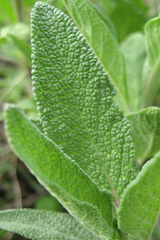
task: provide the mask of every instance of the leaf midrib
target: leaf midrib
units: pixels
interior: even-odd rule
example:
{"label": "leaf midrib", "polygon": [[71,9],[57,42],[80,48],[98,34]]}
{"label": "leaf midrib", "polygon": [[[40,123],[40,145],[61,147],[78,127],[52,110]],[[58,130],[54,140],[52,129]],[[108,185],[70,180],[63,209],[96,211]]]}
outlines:
{"label": "leaf midrib", "polygon": [[90,139],[91,143],[94,147],[99,159],[104,173],[107,179],[111,189],[112,194],[113,194],[116,206],[117,208],[119,204],[119,198],[117,193],[115,189],[114,188],[109,175],[105,169],[103,162],[98,149],[96,144],[94,142],[90,134],[90,132],[83,118],[83,114],[82,114],[78,105],[76,99],[74,95],[71,87],[69,83],[68,82],[67,78],[66,69],[65,65],[64,64],[65,73],[65,77],[68,87],[69,87],[72,94],[74,100],[78,109],[80,116],[81,119],[86,129]]}

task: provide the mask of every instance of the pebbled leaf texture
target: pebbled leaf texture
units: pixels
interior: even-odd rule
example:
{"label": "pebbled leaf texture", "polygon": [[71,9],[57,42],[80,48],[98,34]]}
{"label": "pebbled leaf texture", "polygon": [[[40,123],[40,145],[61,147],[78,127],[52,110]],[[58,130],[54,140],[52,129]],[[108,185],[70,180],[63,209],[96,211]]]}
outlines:
{"label": "pebbled leaf texture", "polygon": [[118,100],[116,95],[115,100],[121,107],[127,113],[130,109],[128,105],[128,88],[126,80],[125,69],[124,58],[119,45],[111,29],[110,24],[107,24],[105,18],[101,16],[97,9],[95,8],[85,0],[63,0],[69,12],[80,30],[86,38],[88,42],[93,49],[96,55],[103,65],[105,70],[107,71],[114,85],[117,90],[118,96]]}
{"label": "pebbled leaf texture", "polygon": [[117,195],[121,195],[124,189],[135,177],[138,171],[134,156],[134,147],[130,132],[130,127],[128,121],[118,109],[118,106],[111,100],[115,94],[115,90],[101,64],[98,60],[82,35],[69,17],[55,8],[45,3],[37,2],[32,12],[32,44],[33,84],[35,96],[37,103],[39,114],[46,136],[51,139],[69,156],[76,161],[81,168],[85,171],[101,190],[110,189],[115,197],[115,202],[119,200]]}
{"label": "pebbled leaf texture", "polygon": [[62,152],[57,145],[43,135],[35,125],[29,121],[18,107],[8,105],[6,113],[6,123],[8,138],[13,149],[19,158],[23,161],[38,180],[52,195],[56,197],[59,201],[75,218],[98,236],[99,236],[103,239],[108,238],[113,234],[112,211],[111,195],[107,192],[101,191],[98,188],[76,163]]}
{"label": "pebbled leaf texture", "polygon": [[152,158],[156,153],[160,151],[160,109],[155,107],[151,107],[146,109],[139,112],[128,115],[127,117],[129,120],[131,125],[132,135],[135,146],[135,150],[136,156],[138,159],[138,163],[141,165],[148,159]]}
{"label": "pebbled leaf texture", "polygon": [[27,209],[15,209],[17,210],[12,210],[0,211],[0,228],[5,229],[3,230],[14,232],[30,239],[35,240],[93,240],[97,240],[101,238],[99,238],[85,228],[73,218],[67,214],[59,213],[55,213],[50,211]]}
{"label": "pebbled leaf texture", "polygon": [[123,194],[119,209],[118,210],[118,214],[119,226],[121,230],[132,235],[131,239],[140,240],[147,240],[152,232],[158,218],[160,210],[160,190],[159,192],[160,186],[160,151],[153,159],[149,161],[143,166],[142,171],[138,175],[136,179],[129,185],[128,185]]}

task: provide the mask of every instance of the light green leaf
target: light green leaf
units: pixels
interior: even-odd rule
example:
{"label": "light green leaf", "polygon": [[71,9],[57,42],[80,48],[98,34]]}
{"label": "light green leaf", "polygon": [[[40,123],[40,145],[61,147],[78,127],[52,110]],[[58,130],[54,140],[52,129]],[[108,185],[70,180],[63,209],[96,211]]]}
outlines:
{"label": "light green leaf", "polygon": [[17,19],[16,18],[16,12],[14,7],[13,6],[13,1],[11,0],[1,0],[0,15],[0,23],[4,25],[6,24],[10,24],[15,23]]}
{"label": "light green leaf", "polygon": [[128,115],[127,117],[129,120],[131,125],[132,135],[135,146],[135,151],[137,159],[138,157],[138,162],[141,166],[143,164],[145,160],[152,158],[155,154],[156,153],[160,151],[160,109],[155,107],[150,107],[150,108],[143,110],[139,112]]}
{"label": "light green leaf", "polygon": [[29,66],[30,68],[31,66],[31,48],[30,44],[29,44],[23,40],[19,39],[13,35],[9,35],[9,36],[13,42],[16,47],[23,53],[26,59],[26,61]]}
{"label": "light green leaf", "polygon": [[134,157],[134,148],[130,132],[130,128],[128,121],[118,109],[117,105],[111,100],[115,93],[113,86],[110,82],[102,66],[95,56],[85,40],[74,24],[68,16],[51,6],[44,3],[37,3],[32,13],[32,33],[33,85],[41,121],[46,135],[60,146],[66,154],[76,161],[80,166],[102,190],[107,188],[111,190],[114,196],[116,204],[118,203],[118,197],[123,191],[127,184],[134,179],[138,171]]}
{"label": "light green leaf", "polygon": [[97,187],[75,162],[61,151],[58,146],[44,136],[25,116],[17,107],[9,105],[6,112],[6,123],[8,138],[13,149],[19,158],[23,161],[38,180],[52,195],[56,197],[59,201],[78,221],[82,223],[103,239],[103,237],[109,237],[113,234],[112,223],[112,210],[111,195],[105,191],[101,192]]}
{"label": "light green leaf", "polygon": [[140,240],[147,240],[152,232],[158,217],[160,209],[160,152],[153,159],[146,163],[137,177],[130,185],[128,185],[124,192],[118,211],[119,225],[120,229],[127,233],[133,234],[133,239]]}
{"label": "light green leaf", "polygon": [[63,0],[69,12],[80,30],[86,38],[88,42],[93,49],[96,55],[103,65],[106,71],[109,75],[117,90],[121,103],[121,105],[126,112],[129,111],[128,100],[128,89],[126,81],[124,62],[124,58],[122,54],[121,50],[116,39],[112,33],[110,28],[99,14],[97,14],[97,10],[90,5],[86,0]]}
{"label": "light green leaf", "polygon": [[15,37],[25,41],[29,41],[30,39],[30,30],[29,26],[23,23],[18,23],[16,24],[2,28],[0,34],[0,38],[6,38],[10,35],[16,36]]}
{"label": "light green leaf", "polygon": [[4,229],[8,231],[14,232],[30,239],[35,240],[93,240],[97,240],[100,239],[85,228],[73,218],[67,214],[61,213],[56,213],[49,211],[40,210],[26,209],[18,209],[16,210],[12,210],[0,211],[0,228]]}
{"label": "light green leaf", "polygon": [[147,49],[149,61],[151,68],[151,74],[148,75],[146,92],[143,104],[143,107],[147,107],[153,104],[153,100],[154,100],[158,90],[160,83],[160,33],[159,35],[160,29],[160,17],[158,17],[151,20],[146,24],[145,29],[145,33]]}
{"label": "light green leaf", "polygon": [[160,30],[160,17],[155,17],[157,18],[152,19],[146,24],[145,29],[145,34],[146,38],[147,48],[149,59],[150,64],[153,68],[156,65],[159,60],[160,56],[160,35],[158,34]]}
{"label": "light green leaf", "polygon": [[146,56],[145,41],[144,36],[142,33],[138,32],[139,33],[134,33],[130,35],[123,41],[121,46],[123,54],[125,59],[126,73],[127,82],[129,87],[128,89],[129,97],[129,102],[132,109],[132,111],[136,111],[140,110],[143,95],[142,80],[142,70]]}
{"label": "light green leaf", "polygon": [[132,0],[111,0],[115,2],[115,7],[109,17],[113,23],[115,27],[117,33],[118,41],[121,42],[124,38],[125,40],[126,36],[134,32],[141,31],[142,33],[144,26],[144,25],[146,22],[146,10],[143,10],[140,5],[140,1],[138,0],[136,2]]}

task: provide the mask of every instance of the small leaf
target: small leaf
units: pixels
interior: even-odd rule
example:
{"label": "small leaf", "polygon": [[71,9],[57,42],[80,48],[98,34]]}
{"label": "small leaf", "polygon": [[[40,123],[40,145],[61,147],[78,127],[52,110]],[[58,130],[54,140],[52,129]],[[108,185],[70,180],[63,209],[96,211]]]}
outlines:
{"label": "small leaf", "polygon": [[20,209],[18,210],[12,210],[0,211],[0,228],[4,229],[8,231],[14,232],[30,239],[35,240],[73,240],[98,240],[99,238],[97,237],[79,223],[74,219],[67,214],[60,213],[56,213],[49,211],[40,210],[26,209]]}
{"label": "small leaf", "polygon": [[160,29],[160,17],[158,17],[151,20],[146,24],[145,29],[145,34],[147,47],[148,57],[151,68],[151,74],[148,75],[148,79],[146,79],[147,83],[146,91],[145,96],[143,103],[143,107],[145,107],[145,108],[151,105],[152,105],[160,85],[160,80],[159,82],[160,76],[160,37],[159,33]]}
{"label": "small leaf", "polygon": [[132,111],[136,111],[140,110],[143,96],[143,92],[144,90],[142,87],[142,70],[146,56],[145,41],[144,34],[138,32],[130,35],[122,42],[121,47],[124,57],[125,61],[126,71],[127,84],[129,87],[128,86],[129,101]]}
{"label": "small leaf", "polygon": [[109,237],[113,234],[112,223],[112,209],[111,196],[108,192],[100,191],[97,187],[91,180],[73,160],[65,155],[59,148],[59,147],[41,133],[36,126],[31,123],[21,111],[17,107],[8,105],[6,113],[6,123],[8,138],[13,149],[19,158],[23,161],[38,180],[52,195],[56,197],[59,201],[77,220],[85,225],[99,236],[104,237]]}
{"label": "small leaf", "polygon": [[146,38],[147,48],[149,59],[150,64],[153,68],[156,65],[160,58],[160,35],[158,34],[160,30],[160,16],[153,19],[152,19],[146,24],[145,29],[145,34]]}
{"label": "small leaf", "polygon": [[123,231],[134,236],[130,239],[143,240],[148,239],[153,230],[157,220],[160,210],[160,152],[154,158],[146,163],[137,177],[130,185],[128,185],[123,194],[118,212],[119,228]]}
{"label": "small leaf", "polygon": [[129,120],[131,125],[132,135],[135,146],[135,151],[137,159],[138,157],[138,162],[141,166],[143,164],[145,160],[152,158],[155,154],[156,153],[160,151],[160,109],[155,107],[151,107],[149,108],[139,112],[128,115],[127,117]]}
{"label": "small leaf", "polygon": [[87,43],[82,35],[68,16],[51,6],[42,2],[38,2],[32,12],[32,39],[33,85],[39,112],[40,120],[43,126],[45,134],[52,140],[69,156],[76,161],[81,168],[85,171],[98,186],[101,190],[110,189],[114,196],[116,205],[118,203],[118,199],[121,194],[128,183],[134,179],[138,171],[134,156],[134,148],[130,132],[130,127],[128,121],[118,109],[118,106],[112,101],[115,91],[106,74],[102,66]]}

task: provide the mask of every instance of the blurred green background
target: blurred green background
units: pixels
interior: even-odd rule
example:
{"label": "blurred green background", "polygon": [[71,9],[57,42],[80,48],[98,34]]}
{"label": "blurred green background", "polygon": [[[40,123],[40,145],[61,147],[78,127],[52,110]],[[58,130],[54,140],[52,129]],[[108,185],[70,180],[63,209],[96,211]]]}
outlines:
{"label": "blurred green background", "polygon": [[[45,209],[55,211],[65,211],[61,205],[44,189],[30,173],[24,165],[19,161],[10,148],[9,144],[7,143],[4,126],[4,109],[6,103],[14,103],[23,109],[28,116],[33,119],[37,117],[36,105],[34,99],[31,83],[31,60],[30,37],[30,12],[36,1],[34,0],[1,0],[0,3],[0,209],[21,208],[28,208]],[[131,33],[137,31],[143,31],[144,25],[149,19],[157,15],[159,10],[158,7],[160,0],[89,0],[103,12],[104,16],[108,16],[111,20],[115,28],[118,41],[120,42]],[[0,231],[0,239],[6,240],[13,239],[26,239],[14,234]],[[62,0],[44,0],[67,13]],[[158,233],[159,235],[158,224],[152,239],[160,239]],[[160,106],[160,94],[158,94],[155,100],[155,105]]]}

